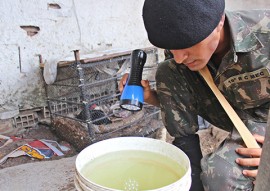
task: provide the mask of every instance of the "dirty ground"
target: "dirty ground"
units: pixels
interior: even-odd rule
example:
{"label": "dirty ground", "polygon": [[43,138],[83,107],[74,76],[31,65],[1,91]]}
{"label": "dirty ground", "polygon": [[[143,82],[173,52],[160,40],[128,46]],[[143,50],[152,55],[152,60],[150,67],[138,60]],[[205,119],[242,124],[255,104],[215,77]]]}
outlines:
{"label": "dirty ground", "polygon": [[29,142],[33,140],[43,139],[57,141],[59,144],[67,146],[71,150],[64,152],[64,156],[58,157],[60,156],[53,156],[49,159],[38,160],[38,159],[31,158],[28,156],[22,156],[14,158],[10,158],[5,161],[1,166],[0,164],[0,169],[1,169],[14,166],[21,164],[36,162],[55,160],[62,158],[70,157],[76,155],[77,153],[73,147],[68,143],[59,139],[59,138],[55,136],[55,134],[51,131],[49,127],[45,125],[38,125],[35,127],[27,129],[24,131],[16,134],[15,136],[23,139],[15,141],[7,145],[2,148],[0,148],[0,158],[8,154],[20,146]]}
{"label": "dirty ground", "polygon": [[[56,137],[50,130],[49,126],[43,125],[38,125],[37,127],[29,129],[18,136],[29,139],[45,139],[54,140],[63,145],[69,146],[70,150],[64,153],[65,155],[61,157],[57,156],[54,156],[50,159],[45,159],[41,161],[26,156],[22,156],[8,159],[5,163],[0,166],[0,190],[24,191],[36,190],[45,191],[49,190],[70,191],[76,190],[73,183],[75,170],[74,166],[76,157],[78,153],[72,146]],[[211,126],[207,129],[204,129],[199,131],[202,147],[203,155],[210,153],[223,141],[227,134],[227,133],[215,127]],[[9,152],[24,143],[21,141],[12,143],[5,147],[0,149],[0,158],[2,158],[4,154]],[[170,142],[174,139],[167,135],[167,141]],[[157,135],[159,139],[161,135]]]}

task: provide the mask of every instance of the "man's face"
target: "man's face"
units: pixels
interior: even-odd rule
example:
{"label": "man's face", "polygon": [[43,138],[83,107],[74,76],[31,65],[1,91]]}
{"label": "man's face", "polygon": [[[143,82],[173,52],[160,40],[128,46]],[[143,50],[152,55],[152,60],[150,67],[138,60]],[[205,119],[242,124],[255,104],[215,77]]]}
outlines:
{"label": "man's face", "polygon": [[205,67],[218,46],[220,37],[220,33],[215,29],[209,36],[202,41],[189,48],[183,49],[174,50],[170,50],[174,57],[175,61],[179,64],[185,64],[189,69],[193,71],[197,71]]}

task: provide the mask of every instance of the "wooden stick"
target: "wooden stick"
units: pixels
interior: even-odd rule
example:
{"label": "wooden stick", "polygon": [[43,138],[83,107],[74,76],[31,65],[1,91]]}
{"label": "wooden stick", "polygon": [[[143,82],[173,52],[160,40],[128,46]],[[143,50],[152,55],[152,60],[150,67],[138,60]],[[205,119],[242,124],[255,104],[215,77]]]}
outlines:
{"label": "wooden stick", "polygon": [[216,86],[210,73],[207,67],[202,68],[199,72],[213,92],[222,106],[229,117],[238,131],[247,147],[250,148],[260,148],[260,147],[255,139],[243,122],[239,117],[237,114],[223,95]]}

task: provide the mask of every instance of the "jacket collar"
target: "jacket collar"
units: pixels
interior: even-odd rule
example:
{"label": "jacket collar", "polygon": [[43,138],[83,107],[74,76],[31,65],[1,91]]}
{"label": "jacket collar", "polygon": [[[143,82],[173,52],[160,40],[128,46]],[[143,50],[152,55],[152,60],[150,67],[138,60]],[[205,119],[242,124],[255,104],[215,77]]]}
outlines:
{"label": "jacket collar", "polygon": [[259,48],[263,47],[263,45],[260,41],[256,35],[250,28],[246,22],[242,19],[240,15],[239,15],[235,12],[226,11],[225,14],[229,24],[229,26],[231,33],[233,48],[235,52],[248,52],[259,49]]}

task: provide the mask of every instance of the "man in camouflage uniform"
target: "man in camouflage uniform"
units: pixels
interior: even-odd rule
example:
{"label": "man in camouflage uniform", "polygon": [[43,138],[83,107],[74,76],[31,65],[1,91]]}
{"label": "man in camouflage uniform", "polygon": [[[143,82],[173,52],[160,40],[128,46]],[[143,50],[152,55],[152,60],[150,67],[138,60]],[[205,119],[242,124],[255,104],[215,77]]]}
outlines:
{"label": "man in camouflage uniform", "polygon": [[[143,14],[144,22],[150,42],[156,46],[165,49],[166,60],[160,63],[156,74],[157,90],[151,90],[148,81],[143,81],[145,101],[161,108],[162,119],[169,133],[175,137],[173,144],[183,150],[190,158],[192,170],[192,191],[203,191],[202,182],[205,190],[218,191],[243,190],[252,190],[257,167],[259,163],[261,149],[250,149],[244,148],[244,143],[215,96],[198,72],[201,69],[207,65],[214,79],[215,83],[222,93],[231,104],[252,134],[264,135],[269,107],[270,95],[270,59],[270,10],[258,11],[226,12],[224,16],[224,0],[206,1],[191,0],[187,1],[173,0],[169,3],[165,0],[146,0],[144,5]],[[215,152],[202,158],[197,132],[198,128],[197,115],[201,116],[212,124],[231,133]],[[123,78],[120,84],[120,91],[127,80]],[[263,136],[257,136],[258,142],[263,142]],[[205,32],[209,27],[213,26],[210,32]],[[207,25],[201,27],[198,25]],[[175,27],[179,23],[179,27]]]}
{"label": "man in camouflage uniform", "polygon": [[[176,137],[194,133],[198,130],[197,119],[197,115],[200,115],[216,126],[231,132],[230,136],[224,142],[215,152],[203,158],[201,164],[203,172],[201,176],[206,190],[253,190],[252,178],[244,176],[242,172],[245,168],[241,168],[235,161],[240,156],[235,153],[236,148],[242,147],[243,142],[235,128],[225,112],[221,107],[216,98],[200,75],[189,70],[187,66],[177,64],[168,50],[165,53],[167,60],[160,64],[156,75],[157,85],[157,94],[160,100],[163,120],[169,132]],[[264,135],[266,125],[269,106],[270,72],[270,63],[269,59],[270,51],[270,11],[243,11],[241,12],[226,12],[226,17],[231,33],[232,43],[230,49],[223,58],[221,63],[218,68],[211,60],[208,63],[208,67],[215,79],[215,83],[235,109],[250,131],[254,134]]]}

